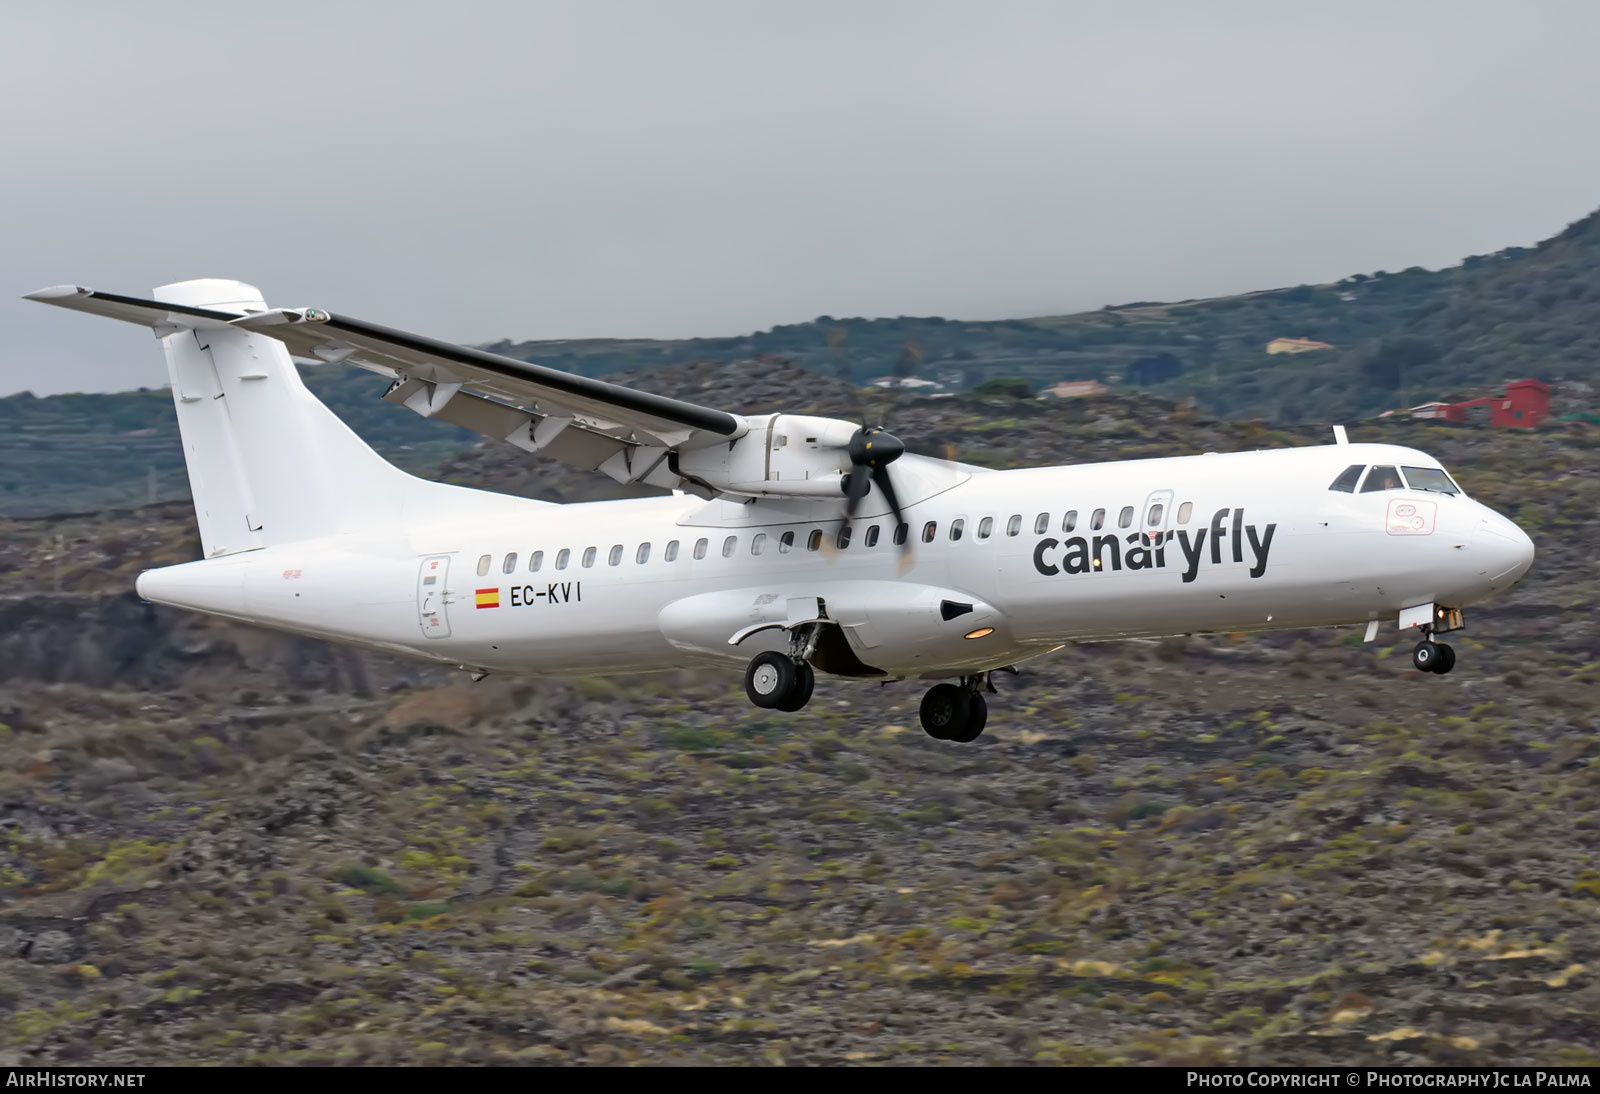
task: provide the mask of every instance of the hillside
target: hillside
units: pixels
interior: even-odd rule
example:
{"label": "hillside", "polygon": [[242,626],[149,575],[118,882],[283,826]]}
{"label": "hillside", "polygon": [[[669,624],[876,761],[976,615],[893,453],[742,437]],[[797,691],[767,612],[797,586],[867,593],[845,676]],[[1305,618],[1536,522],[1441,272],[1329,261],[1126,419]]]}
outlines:
{"label": "hillside", "polygon": [[[1365,647],[1357,630],[1113,644],[1066,649],[1002,687],[976,746],[941,745],[915,730],[919,687],[823,684],[803,717],[755,710],[730,672],[559,681],[483,680],[141,605],[128,590],[141,566],[195,556],[193,516],[179,504],[0,525],[0,1063],[881,1063],[1600,1064],[1600,706],[1593,545],[1600,537],[1599,429],[1572,424],[1530,434],[1400,423],[1355,427],[1353,439],[1413,443],[1439,454],[1471,493],[1517,518],[1539,542],[1534,571],[1504,600],[1472,612],[1455,674],[1420,678],[1393,632]],[[1326,440],[1323,432],[1212,420],[1144,397],[1050,405],[906,399],[888,407],[893,427],[913,445],[992,465],[1247,448]],[[855,396],[798,371],[704,366],[651,373],[647,385],[745,406],[779,397],[842,411]],[[454,457],[451,478],[561,497],[588,496],[595,482],[496,447]]]}
{"label": "hillside", "polygon": [[[656,342],[533,342],[497,344],[497,351],[592,374],[666,364],[770,355],[859,382],[904,370],[927,378],[960,371],[969,385],[993,376],[1021,376],[1042,385],[1064,379],[1110,379],[1175,398],[1193,396],[1208,413],[1291,422],[1355,418],[1528,375],[1562,383],[1564,390],[1588,406],[1600,359],[1600,211],[1533,247],[1512,246],[1444,270],[1356,273],[1336,283],[1290,287],[1219,298],[1168,303],[1137,302],[1075,315],[986,322],[907,317],[869,320],[824,318],[735,338]],[[1336,350],[1295,357],[1269,356],[1264,346],[1280,336],[1332,343]]]}
{"label": "hillside", "polygon": [[[1395,407],[1489,389],[1506,379],[1532,375],[1557,383],[1556,414],[1600,410],[1596,390],[1600,332],[1600,212],[1533,248],[1514,247],[1440,271],[1358,274],[1337,283],[1167,304],[1135,303],[1077,315],[996,321],[957,321],[938,318],[820,319],[743,336],[672,341],[614,340],[496,343],[489,349],[588,375],[612,375],[622,381],[676,366],[786,360],[812,372],[860,383],[898,372],[974,385],[993,377],[1022,377],[1040,387],[1063,379],[1116,378],[1123,388],[1175,400],[1194,399],[1203,412],[1224,417],[1258,417],[1285,424],[1356,420]],[[0,399],[0,515],[39,515],[182,498],[188,493],[174,419],[165,391]],[[366,439],[409,470],[420,470],[477,439],[380,401],[385,381],[360,370],[324,365],[302,370],[309,384]],[[1277,337],[1311,338],[1336,349],[1297,356],[1269,356],[1263,347]],[[799,409],[790,402],[752,402],[748,410]],[[701,389],[700,400],[721,406],[721,390]]]}

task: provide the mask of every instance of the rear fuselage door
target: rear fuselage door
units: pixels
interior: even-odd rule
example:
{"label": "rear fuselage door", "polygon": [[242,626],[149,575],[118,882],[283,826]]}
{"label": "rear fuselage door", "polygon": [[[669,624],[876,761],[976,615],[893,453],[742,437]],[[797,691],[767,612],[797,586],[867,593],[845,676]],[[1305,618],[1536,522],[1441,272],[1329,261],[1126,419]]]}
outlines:
{"label": "rear fuselage door", "polygon": [[450,635],[446,603],[446,580],[449,563],[449,555],[426,557],[421,564],[418,577],[417,598],[420,625],[425,636],[431,639],[445,638]]}

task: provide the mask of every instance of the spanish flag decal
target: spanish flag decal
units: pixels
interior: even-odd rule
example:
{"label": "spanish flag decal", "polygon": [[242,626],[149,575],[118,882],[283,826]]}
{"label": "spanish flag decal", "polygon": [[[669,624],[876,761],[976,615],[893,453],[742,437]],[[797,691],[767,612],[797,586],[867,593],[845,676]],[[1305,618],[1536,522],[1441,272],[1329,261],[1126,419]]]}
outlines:
{"label": "spanish flag decal", "polygon": [[492,608],[500,607],[499,589],[495,588],[480,588],[475,591],[475,601],[477,609]]}

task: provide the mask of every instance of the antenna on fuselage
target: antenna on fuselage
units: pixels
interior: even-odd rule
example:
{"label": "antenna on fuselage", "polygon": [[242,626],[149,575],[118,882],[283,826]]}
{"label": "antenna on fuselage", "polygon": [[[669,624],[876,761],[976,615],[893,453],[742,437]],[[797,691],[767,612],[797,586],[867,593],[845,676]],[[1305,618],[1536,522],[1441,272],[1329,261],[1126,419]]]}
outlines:
{"label": "antenna on fuselage", "polygon": [[1334,434],[1336,445],[1346,445],[1349,443],[1345,425],[1336,424],[1332,426]]}

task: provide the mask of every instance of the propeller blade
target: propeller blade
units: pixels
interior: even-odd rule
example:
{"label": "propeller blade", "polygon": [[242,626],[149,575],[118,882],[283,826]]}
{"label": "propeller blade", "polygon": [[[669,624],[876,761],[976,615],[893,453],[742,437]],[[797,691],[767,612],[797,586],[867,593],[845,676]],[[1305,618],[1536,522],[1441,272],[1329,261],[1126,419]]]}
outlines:
{"label": "propeller blade", "polygon": [[844,520],[847,524],[853,517],[859,503],[870,491],[872,480],[864,468],[858,466],[853,468],[844,482],[846,501]]}
{"label": "propeller blade", "polygon": [[[878,466],[873,469],[873,480],[889,505],[893,520],[891,536],[903,521],[902,511],[887,466]],[[909,530],[900,547],[901,554],[908,554],[911,549]]]}

